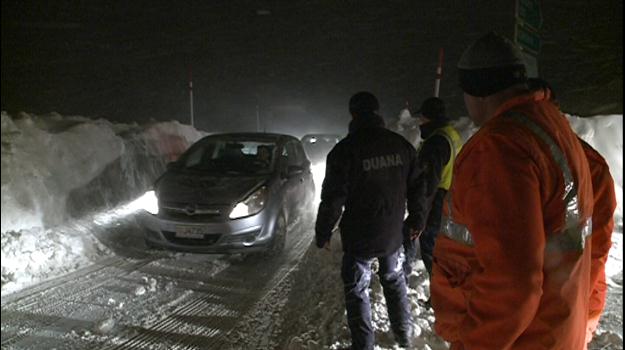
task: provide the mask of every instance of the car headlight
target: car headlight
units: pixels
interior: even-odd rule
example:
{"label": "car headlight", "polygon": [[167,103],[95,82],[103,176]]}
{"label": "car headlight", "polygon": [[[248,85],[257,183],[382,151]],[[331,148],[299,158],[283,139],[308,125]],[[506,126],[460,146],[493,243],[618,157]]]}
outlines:
{"label": "car headlight", "polygon": [[139,204],[140,208],[141,208],[151,214],[156,215],[159,213],[158,199],[154,190],[148,191],[142,196],[138,199]]}
{"label": "car headlight", "polygon": [[236,219],[249,216],[256,214],[261,211],[264,207],[266,201],[267,189],[265,186],[263,186],[249,196],[244,200],[236,204],[229,216],[230,219]]}

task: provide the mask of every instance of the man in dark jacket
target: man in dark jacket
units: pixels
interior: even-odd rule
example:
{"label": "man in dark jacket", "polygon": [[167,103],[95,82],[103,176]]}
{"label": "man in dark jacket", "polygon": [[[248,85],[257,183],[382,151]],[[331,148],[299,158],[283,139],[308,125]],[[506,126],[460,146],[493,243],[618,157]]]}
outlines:
{"label": "man in dark jacket", "polygon": [[[370,303],[368,291],[373,260],[377,258],[379,263],[379,275],[385,295],[391,327],[398,343],[406,348],[411,342],[411,317],[405,281],[399,259],[403,238],[402,228],[407,198],[409,213],[414,213],[416,206],[414,198],[406,195],[417,192],[414,187],[416,174],[416,152],[413,146],[399,135],[384,128],[383,119],[375,113],[379,108],[378,100],[370,92],[359,92],[350,99],[349,108],[352,118],[348,136],[339,142],[328,155],[316,226],[316,244],[319,248],[328,247],[332,232],[339,218],[342,244],[344,253],[341,274],[343,279],[348,322],[352,337],[352,349],[374,349],[374,332],[372,328]],[[409,216],[406,222],[410,228],[414,218]]]}
{"label": "man in dark jacket", "polygon": [[[452,177],[453,163],[462,145],[462,139],[457,130],[450,123],[450,119],[446,116],[444,102],[435,96],[424,101],[419,111],[421,122],[421,136],[423,140],[418,150],[418,156],[419,172],[416,189],[415,198],[418,198],[416,216],[414,224],[419,238],[421,256],[429,276],[432,272],[432,257],[436,236],[441,226],[442,210],[442,203],[450,186]],[[411,265],[416,259],[416,234],[404,242],[405,255],[406,259],[403,266],[405,275],[409,276],[413,269]]]}

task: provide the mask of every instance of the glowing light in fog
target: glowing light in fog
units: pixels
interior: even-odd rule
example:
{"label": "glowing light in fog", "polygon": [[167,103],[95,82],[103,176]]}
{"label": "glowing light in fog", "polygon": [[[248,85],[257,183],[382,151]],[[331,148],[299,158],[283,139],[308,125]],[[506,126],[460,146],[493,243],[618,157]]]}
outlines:
{"label": "glowing light in fog", "polygon": [[133,202],[129,204],[130,208],[128,209],[135,211],[139,209],[143,209],[150,213],[154,215],[158,214],[159,210],[158,204],[158,200],[154,191],[153,190],[145,192],[145,194]]}
{"label": "glowing light in fog", "polygon": [[154,215],[158,214],[158,200],[154,191],[147,191],[145,194],[134,200],[124,205],[121,205],[113,209],[94,215],[93,222],[100,225],[105,225],[134,213],[140,210],[144,210]]}
{"label": "glowing light in fog", "polygon": [[320,202],[320,197],[321,193],[322,185],[325,175],[326,166],[325,162],[320,162],[311,166],[311,171],[313,176],[313,180],[315,184],[316,193],[315,194],[315,205],[318,205]]}

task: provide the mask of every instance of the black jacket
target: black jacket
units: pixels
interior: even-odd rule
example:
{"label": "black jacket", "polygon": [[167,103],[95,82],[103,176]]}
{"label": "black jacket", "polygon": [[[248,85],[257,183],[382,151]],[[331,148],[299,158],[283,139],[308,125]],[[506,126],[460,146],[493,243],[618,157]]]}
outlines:
{"label": "black jacket", "polygon": [[374,116],[353,120],[350,126],[350,133],[334,147],[327,157],[325,178],[322,187],[321,198],[316,225],[316,245],[321,248],[330,238],[335,225],[343,213],[340,224],[342,244],[345,252],[364,258],[389,255],[399,249],[403,240],[402,228],[407,199],[409,213],[417,210],[414,196],[407,198],[410,193],[416,193],[415,188],[417,173],[417,156],[414,147],[401,136],[384,128],[382,117]]}

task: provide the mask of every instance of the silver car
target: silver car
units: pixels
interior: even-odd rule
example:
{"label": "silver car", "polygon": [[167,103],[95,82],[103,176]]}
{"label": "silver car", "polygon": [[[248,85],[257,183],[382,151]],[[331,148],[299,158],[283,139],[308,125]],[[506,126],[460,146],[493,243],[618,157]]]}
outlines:
{"label": "silver car", "polygon": [[289,135],[257,133],[234,133],[207,136],[195,143],[175,162],[169,164],[166,171],[155,183],[153,195],[155,205],[142,215],[146,243],[150,246],[182,251],[206,253],[241,253],[259,251],[278,253],[284,249],[287,235],[287,225],[297,217],[310,218],[313,211],[315,189],[309,161],[299,140]]}

